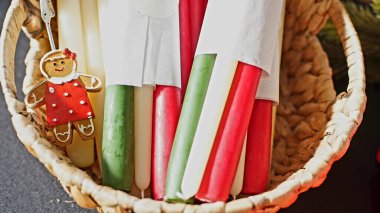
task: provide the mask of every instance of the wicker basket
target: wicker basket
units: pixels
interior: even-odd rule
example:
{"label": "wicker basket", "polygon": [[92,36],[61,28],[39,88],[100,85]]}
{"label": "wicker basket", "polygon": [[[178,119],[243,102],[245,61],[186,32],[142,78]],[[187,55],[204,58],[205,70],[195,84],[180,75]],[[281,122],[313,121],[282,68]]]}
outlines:
{"label": "wicker basket", "polygon": [[[347,14],[338,0],[287,0],[281,72],[280,104],[277,111],[275,140],[269,188],[267,192],[255,196],[245,197],[226,203],[221,202],[201,205],[172,204],[139,198],[98,184],[99,180],[96,176],[96,165],[84,172],[73,165],[60,148],[48,142],[43,119],[43,111],[28,111],[23,102],[17,99],[14,75],[14,57],[16,44],[22,28],[30,39],[31,48],[25,60],[27,66],[23,89],[24,93],[28,92],[31,86],[43,78],[38,69],[39,59],[50,49],[46,31],[40,17],[38,0],[14,0],[6,16],[0,42],[1,59],[0,64],[0,79],[5,98],[17,135],[28,151],[41,161],[49,171],[58,178],[64,188],[80,206],[87,208],[96,208],[100,211],[109,212],[122,212],[132,210],[138,212],[189,212],[196,211],[219,212],[247,212],[253,210],[259,212],[275,212],[292,204],[301,192],[320,185],[324,180],[333,163],[344,155],[357,128],[361,122],[366,103],[364,66],[361,48],[357,35]],[[330,16],[337,27],[347,59],[349,80],[347,91],[336,96],[332,79],[332,73],[327,57],[316,36]]]}

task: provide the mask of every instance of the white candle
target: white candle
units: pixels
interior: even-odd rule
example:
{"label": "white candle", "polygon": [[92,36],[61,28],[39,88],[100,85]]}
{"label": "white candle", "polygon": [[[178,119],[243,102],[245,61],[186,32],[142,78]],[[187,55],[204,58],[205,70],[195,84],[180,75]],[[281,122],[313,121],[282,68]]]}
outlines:
{"label": "white candle", "polygon": [[[81,16],[80,1],[57,0],[57,5],[58,28],[59,40],[59,49],[69,48],[73,52],[77,53],[77,72],[86,72],[86,58],[83,37],[82,21]],[[73,140],[71,145],[66,146],[67,153],[72,162],[79,167],[87,167],[91,165],[94,161],[94,140],[83,141],[75,130],[73,133]]]}
{"label": "white candle", "polygon": [[202,179],[212,147],[214,139],[224,108],[224,107],[234,75],[237,64],[237,62],[231,59],[229,55],[218,54],[215,63],[205,100],[196,131],[186,167],[181,186],[182,196],[187,199],[195,195],[199,189]]}
{"label": "white candle", "polygon": [[241,191],[243,186],[244,174],[245,161],[246,151],[246,147],[247,137],[246,135],[242,151],[240,158],[239,163],[234,180],[230,193],[234,198],[235,200],[236,198],[236,197]]}
{"label": "white candle", "polygon": [[[81,12],[83,31],[84,43],[86,53],[86,57],[87,73],[95,76],[99,78],[103,85],[105,82],[105,75],[102,54],[100,39],[99,25],[98,20],[98,15],[97,0],[81,0]],[[100,92],[96,93],[89,93],[89,98],[90,98],[95,115],[95,125],[97,129],[95,140],[96,144],[97,158],[101,169],[102,167],[101,163],[102,143],[103,113],[104,113],[104,95],[105,89],[103,88]]]}
{"label": "white candle", "polygon": [[152,133],[153,99],[153,93],[154,87],[152,86],[145,85],[142,87],[135,87],[134,91],[135,127],[135,155],[135,181],[137,186],[141,191],[141,196],[144,197],[144,191],[148,188],[150,183],[151,169],[151,155]]}

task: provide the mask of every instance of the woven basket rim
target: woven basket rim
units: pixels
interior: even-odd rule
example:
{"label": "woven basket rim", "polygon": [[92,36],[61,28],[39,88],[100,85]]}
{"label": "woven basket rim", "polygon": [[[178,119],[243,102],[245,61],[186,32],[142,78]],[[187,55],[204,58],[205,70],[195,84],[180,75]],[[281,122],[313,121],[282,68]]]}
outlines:
{"label": "woven basket rim", "polygon": [[[14,80],[14,57],[17,40],[22,28],[30,14],[26,0],[13,0],[5,18],[0,41],[0,80],[5,99],[12,118],[12,122],[16,130],[18,137],[32,155],[41,161],[50,172],[59,179],[64,188],[76,201],[81,207],[92,208],[100,207],[104,210],[108,208],[117,211],[124,209],[132,209],[136,211],[143,209],[147,211],[163,211],[167,209],[179,211],[194,207],[201,211],[247,211],[260,209],[264,211],[273,212],[288,206],[295,201],[300,193],[318,185],[312,185],[314,179],[324,179],[329,169],[334,162],[342,157],[348,148],[351,139],[361,122],[366,103],[364,66],[363,55],[358,37],[347,13],[339,0],[332,0],[328,13],[337,28],[347,59],[349,81],[347,91],[338,95],[332,108],[334,113],[327,125],[328,129],[319,146],[328,146],[331,153],[322,153],[317,150],[315,155],[306,163],[304,167],[293,174],[275,188],[262,194],[236,200],[226,203],[221,202],[191,206],[187,204],[171,204],[161,201],[156,201],[149,199],[140,199],[119,191],[97,184],[83,171],[69,163],[68,159],[45,139],[41,137],[32,122],[30,116],[26,111],[25,104],[16,99],[16,88]],[[338,130],[335,127],[337,113],[340,113],[348,124]],[[312,171],[312,164],[324,164],[323,169],[318,171]],[[70,175],[66,175],[61,171],[70,171],[78,177],[74,180]],[[344,137],[343,132],[348,136]]]}

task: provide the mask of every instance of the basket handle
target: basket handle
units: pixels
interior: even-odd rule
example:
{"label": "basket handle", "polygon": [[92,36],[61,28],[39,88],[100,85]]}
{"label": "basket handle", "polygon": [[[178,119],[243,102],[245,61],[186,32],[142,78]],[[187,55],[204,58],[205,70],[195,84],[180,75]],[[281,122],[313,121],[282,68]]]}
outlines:
{"label": "basket handle", "polygon": [[28,11],[26,7],[24,2],[19,0],[13,0],[7,12],[4,22],[0,40],[0,80],[5,99],[8,107],[8,111],[10,112],[12,116],[21,112],[25,111],[25,107],[24,103],[18,100],[16,96],[17,89],[16,87],[14,73],[14,60],[16,47],[18,38],[20,34],[22,26],[28,17]]}
{"label": "basket handle", "polygon": [[[342,4],[339,0],[333,0],[331,6],[329,10],[329,14],[333,22],[337,29],[338,34],[342,43],[348,67],[348,74],[349,80],[347,89],[347,93],[342,94],[337,96],[337,102],[345,98],[347,102],[342,110],[344,114],[355,120],[359,124],[362,119],[362,113],[365,108],[366,99],[365,88],[366,88],[365,73],[363,54],[359,39],[356,31],[352,23],[348,14]],[[356,104],[360,102],[365,103],[361,105]],[[349,104],[353,102],[357,102],[354,104]]]}

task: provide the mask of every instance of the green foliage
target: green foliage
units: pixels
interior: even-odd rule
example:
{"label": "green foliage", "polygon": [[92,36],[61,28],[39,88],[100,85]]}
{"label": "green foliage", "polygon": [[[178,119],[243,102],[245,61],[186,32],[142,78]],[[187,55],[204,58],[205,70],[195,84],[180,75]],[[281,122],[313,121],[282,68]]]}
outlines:
{"label": "green foliage", "polygon": [[372,2],[371,7],[372,7],[375,14],[376,14],[377,18],[380,18],[380,0],[373,0],[373,4]]}
{"label": "green foliage", "polygon": [[[367,80],[374,81],[378,83],[380,82],[380,9],[380,0],[374,0],[371,5],[365,5],[347,1],[342,1],[358,34],[362,47],[366,64],[367,76],[368,76]],[[321,42],[329,56],[330,62],[334,71],[335,76],[337,77],[345,75],[347,70],[345,59],[339,37],[334,24],[329,20],[318,35],[321,41]]]}

